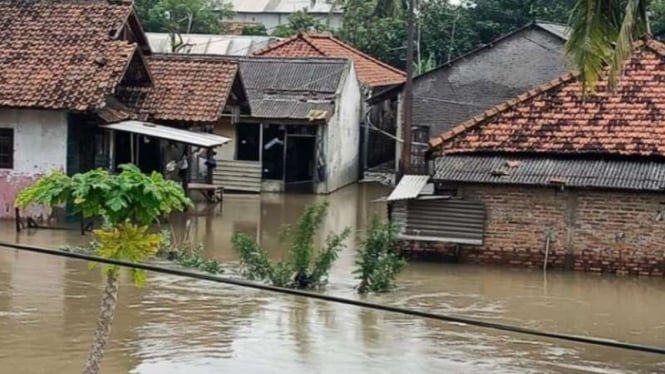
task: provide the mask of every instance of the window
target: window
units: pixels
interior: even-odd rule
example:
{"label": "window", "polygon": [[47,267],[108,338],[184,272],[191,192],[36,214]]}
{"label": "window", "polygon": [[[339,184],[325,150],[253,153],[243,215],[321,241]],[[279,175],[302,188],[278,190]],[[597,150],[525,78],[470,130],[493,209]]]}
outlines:
{"label": "window", "polygon": [[0,168],[10,169],[13,168],[14,140],[14,129],[0,129]]}

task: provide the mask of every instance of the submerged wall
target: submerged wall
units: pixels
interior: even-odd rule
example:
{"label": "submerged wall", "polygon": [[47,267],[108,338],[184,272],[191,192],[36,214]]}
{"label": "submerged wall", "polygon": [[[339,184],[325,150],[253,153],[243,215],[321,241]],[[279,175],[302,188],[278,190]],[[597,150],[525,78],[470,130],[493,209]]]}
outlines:
{"label": "submerged wall", "polygon": [[409,241],[402,241],[401,246],[404,251],[415,256],[427,256],[434,254],[453,256],[457,254],[460,262],[483,264],[499,264],[542,269],[549,235],[548,268],[557,268],[609,273],[663,276],[665,272],[665,193],[655,193],[558,190],[553,188],[547,188],[477,185],[470,185],[459,189],[465,199],[482,200],[486,206],[485,236],[483,246],[460,246],[457,253],[455,247],[444,243]]}
{"label": "submerged wall", "polygon": [[357,181],[359,176],[360,125],[361,93],[355,70],[351,66],[343,82],[336,102],[335,113],[325,126],[321,128],[324,133],[324,141],[323,150],[326,162],[326,181],[315,186],[315,193],[330,193],[340,188]]}
{"label": "submerged wall", "polygon": [[41,175],[57,170],[65,170],[67,159],[67,113],[62,111],[7,109],[3,108],[0,111],[0,128],[10,128],[14,130],[14,153],[12,169],[0,169],[0,218],[10,218],[14,216],[14,202],[17,192],[33,182]]}

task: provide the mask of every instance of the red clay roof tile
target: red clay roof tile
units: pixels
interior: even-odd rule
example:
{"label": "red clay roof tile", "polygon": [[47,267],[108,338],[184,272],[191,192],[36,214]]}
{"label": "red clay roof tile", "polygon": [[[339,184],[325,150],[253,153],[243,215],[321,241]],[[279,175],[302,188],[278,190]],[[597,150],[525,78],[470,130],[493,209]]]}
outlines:
{"label": "red clay roof tile", "polygon": [[116,35],[132,12],[132,4],[111,4],[98,2],[80,3],[35,3],[0,0],[0,91],[0,106],[52,109],[65,109],[83,111],[91,109],[101,104],[105,98],[113,93],[136,49],[136,45],[116,39]]}
{"label": "red clay roof tile", "polygon": [[403,83],[405,79],[405,73],[366,54],[328,35],[312,33],[308,34],[299,34],[293,37],[273,44],[255,53],[255,55],[274,57],[323,57],[346,58],[352,60],[358,75],[358,79],[364,84],[370,87],[384,86]]}
{"label": "red clay roof tile", "polygon": [[148,88],[146,97],[139,105],[138,112],[147,115],[149,119],[176,121],[207,122],[216,122],[221,116],[238,74],[239,66],[237,62],[213,56],[174,55],[155,55],[148,57],[148,64],[154,80],[152,88]]}
{"label": "red clay roof tile", "polygon": [[445,154],[476,152],[502,152],[576,154],[655,155],[665,156],[665,45],[652,40],[637,43],[633,54],[625,64],[622,78],[615,92],[608,92],[606,80],[598,84],[596,92],[585,98],[582,94],[582,87],[575,73],[569,73],[495,107],[498,112],[486,111],[483,116],[473,118],[431,140],[430,146]]}

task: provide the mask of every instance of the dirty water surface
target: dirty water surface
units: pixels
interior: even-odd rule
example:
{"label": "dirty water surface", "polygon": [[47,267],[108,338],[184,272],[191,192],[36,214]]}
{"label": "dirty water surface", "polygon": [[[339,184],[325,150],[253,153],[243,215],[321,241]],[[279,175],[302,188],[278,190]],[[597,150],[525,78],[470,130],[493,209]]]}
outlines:
{"label": "dirty water surface", "polygon": [[[102,373],[486,373],[665,373],[665,357],[540,338],[429,320],[159,274],[150,273],[146,288],[133,288],[129,277],[123,277],[112,335],[102,367]],[[369,301],[572,334],[589,335],[637,343],[665,346],[665,280],[562,272],[549,272],[437,263],[411,262],[399,277],[399,288],[394,292],[363,297]],[[0,373],[80,373],[96,324],[103,279],[99,270],[89,271],[85,262],[0,248]],[[372,214],[385,214],[385,204],[375,201],[388,192],[380,186],[358,184],[324,197],[292,194],[227,195],[221,208],[198,207],[192,226],[192,235],[206,244],[205,255],[228,263],[238,260],[228,242],[233,232],[242,231],[260,240],[277,259],[285,253],[279,241],[279,226],[294,222],[306,203],[327,200],[331,211],[323,226],[326,232],[352,227],[361,235]],[[12,222],[0,223],[0,240],[53,247],[86,242],[74,231],[33,230],[15,233]],[[353,271],[356,245],[350,242],[333,269],[326,293],[355,299]]]}

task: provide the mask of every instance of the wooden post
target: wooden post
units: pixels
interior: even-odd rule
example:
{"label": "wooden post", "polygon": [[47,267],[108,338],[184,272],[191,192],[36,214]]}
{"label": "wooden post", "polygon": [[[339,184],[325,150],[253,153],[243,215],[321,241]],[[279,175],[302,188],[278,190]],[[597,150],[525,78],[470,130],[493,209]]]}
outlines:
{"label": "wooden post", "polygon": [[136,165],[135,161],[134,142],[134,134],[132,133],[130,133],[130,148],[131,158],[130,156],[131,162],[132,164]]}
{"label": "wooden post", "polygon": [[17,206],[15,209],[16,228],[16,232],[20,232],[21,231],[20,214],[20,210]]}
{"label": "wooden post", "polygon": [[411,135],[412,126],[413,92],[413,75],[414,53],[414,44],[415,0],[408,0],[408,8],[407,45],[406,68],[406,79],[404,87],[403,114],[404,116],[403,127],[403,142],[401,171],[400,176],[404,175],[409,173],[411,166],[411,144],[412,140]]}
{"label": "wooden post", "polygon": [[115,172],[115,144],[116,132],[114,131],[110,131],[109,138],[109,170],[113,172],[114,170]]}
{"label": "wooden post", "polygon": [[210,184],[214,184],[213,173],[214,175],[214,170],[215,168],[211,165],[209,161],[213,159],[213,149],[209,147],[206,151],[206,163],[205,163],[207,168],[206,183]]}

